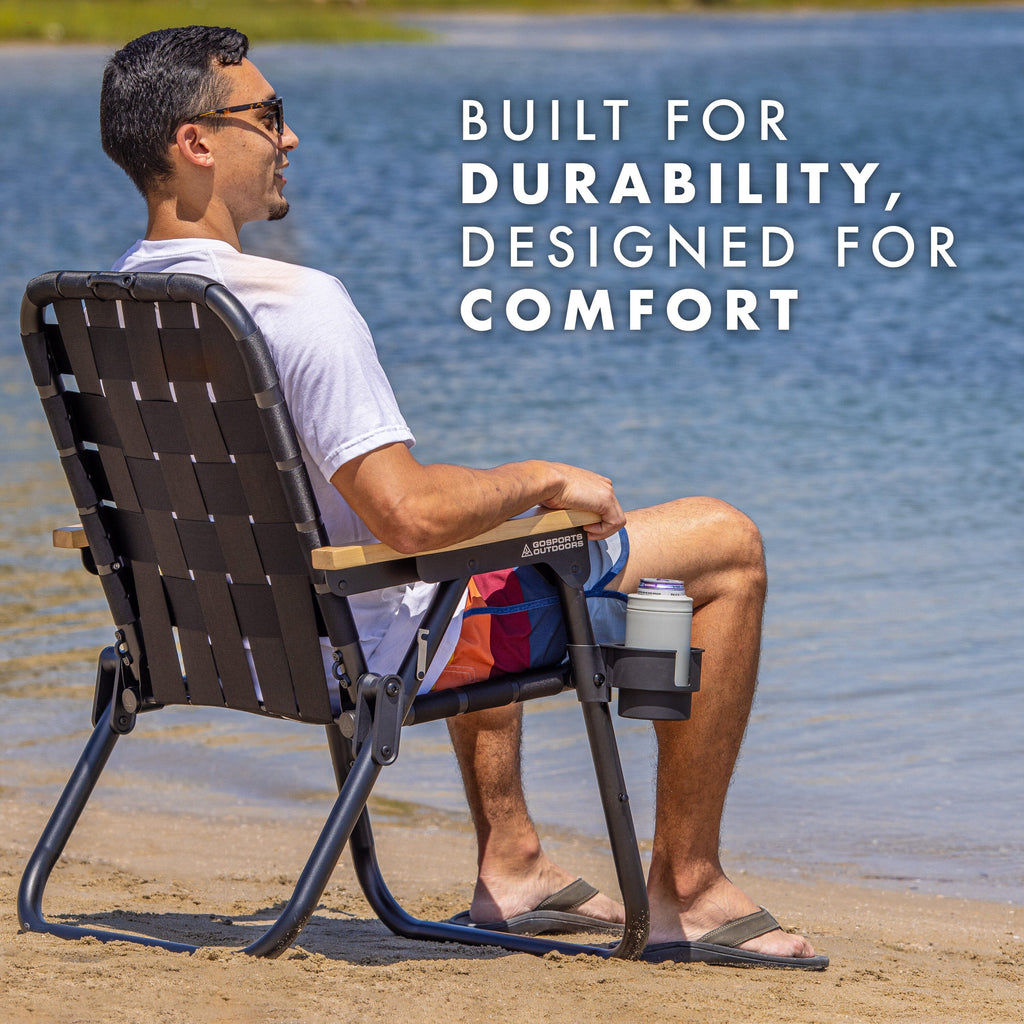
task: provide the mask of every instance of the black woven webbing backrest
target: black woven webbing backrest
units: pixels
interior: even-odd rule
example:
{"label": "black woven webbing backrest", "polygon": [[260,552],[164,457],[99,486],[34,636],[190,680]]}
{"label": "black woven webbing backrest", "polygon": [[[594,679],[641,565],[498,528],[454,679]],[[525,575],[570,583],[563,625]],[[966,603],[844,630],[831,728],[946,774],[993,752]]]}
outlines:
{"label": "black woven webbing backrest", "polygon": [[[74,273],[47,274],[29,283],[22,309],[23,341],[90,548],[143,698],[163,704],[186,703],[221,706],[317,722],[331,721],[331,710],[309,567],[309,551],[327,540],[268,350],[249,314],[225,288],[197,275]],[[57,324],[46,323],[45,307],[52,308]]]}

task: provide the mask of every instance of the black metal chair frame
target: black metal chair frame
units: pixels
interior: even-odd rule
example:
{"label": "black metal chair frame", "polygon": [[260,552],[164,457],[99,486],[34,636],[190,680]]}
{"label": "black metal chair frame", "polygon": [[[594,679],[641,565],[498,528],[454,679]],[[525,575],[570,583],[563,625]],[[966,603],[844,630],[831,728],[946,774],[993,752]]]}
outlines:
{"label": "black metal chair frame", "polygon": [[[595,644],[582,587],[589,570],[582,515],[565,512],[516,521],[461,546],[410,556],[377,545],[330,548],[269,352],[249,313],[225,287],[196,275],[63,272],[36,277],[27,287],[20,320],[25,348],[82,525],[55,533],[55,544],[80,549],[84,563],[100,580],[115,623],[115,643],[100,653],[93,710],[94,729],[25,869],[17,902],[22,928],[68,938],[90,936],[190,952],[199,947],[187,943],[48,920],[41,906],[46,885],[119,738],[133,729],[138,714],[176,703],[218,706],[325,726],[339,793],[289,900],[272,927],[239,952],[275,958],[288,948],[310,918],[347,843],[364,893],[381,922],[401,936],[542,954],[551,951],[637,959],[647,942],[649,915],[644,877],[610,715],[611,686],[620,687],[620,712],[635,717],[688,717],[690,694],[699,687],[700,651],[691,651],[691,681],[684,691],[673,684],[674,653]],[[414,918],[392,897],[379,868],[366,804],[379,773],[398,757],[401,730],[406,726],[555,694],[575,688],[586,727],[626,917],[623,937],[614,947],[498,932]],[[569,641],[566,665],[416,697],[418,686],[472,574],[534,563],[558,589]],[[388,675],[368,673],[347,597],[416,578],[437,583],[436,595],[401,665]],[[328,636],[335,658],[332,680],[323,669],[320,636]]]}

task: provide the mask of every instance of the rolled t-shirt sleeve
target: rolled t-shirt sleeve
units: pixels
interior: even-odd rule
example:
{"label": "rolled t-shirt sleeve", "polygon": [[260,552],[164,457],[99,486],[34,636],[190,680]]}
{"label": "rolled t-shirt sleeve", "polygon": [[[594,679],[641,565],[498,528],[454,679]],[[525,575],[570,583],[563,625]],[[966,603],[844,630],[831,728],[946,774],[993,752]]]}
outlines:
{"label": "rolled t-shirt sleeve", "polygon": [[[309,268],[275,265],[286,268],[248,301],[249,308],[269,343],[298,435],[303,439],[310,458],[327,481],[346,462],[382,446],[398,442],[411,446],[414,441],[380,363],[369,329],[339,280]],[[276,292],[284,288],[291,301]]]}

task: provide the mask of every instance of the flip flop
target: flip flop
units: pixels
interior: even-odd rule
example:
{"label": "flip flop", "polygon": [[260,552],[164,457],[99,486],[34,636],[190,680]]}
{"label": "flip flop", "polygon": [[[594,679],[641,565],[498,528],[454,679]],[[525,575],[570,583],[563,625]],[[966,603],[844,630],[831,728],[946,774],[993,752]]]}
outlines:
{"label": "flip flop", "polygon": [[709,932],[694,941],[678,941],[655,943],[647,946],[641,957],[646,962],[702,963],[743,967],[762,967],[782,969],[825,970],[829,963],[828,956],[798,957],[784,957],[735,948],[744,942],[779,928],[779,924],[767,910],[762,908],[752,914],[739,918]]}
{"label": "flip flop", "polygon": [[525,935],[535,935],[552,932],[569,933],[583,932],[621,934],[622,925],[604,921],[572,912],[600,891],[580,877],[573,882],[542,900],[533,910],[516,915],[504,920],[480,923],[472,921],[468,909],[450,918],[450,923],[486,930]]}

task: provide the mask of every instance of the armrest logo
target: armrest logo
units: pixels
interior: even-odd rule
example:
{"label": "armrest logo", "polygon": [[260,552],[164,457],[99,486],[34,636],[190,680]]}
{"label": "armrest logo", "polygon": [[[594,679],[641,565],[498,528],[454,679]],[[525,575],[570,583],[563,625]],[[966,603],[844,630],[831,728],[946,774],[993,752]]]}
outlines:
{"label": "armrest logo", "polygon": [[520,558],[530,558],[584,547],[584,537],[582,532],[539,539],[525,545]]}

